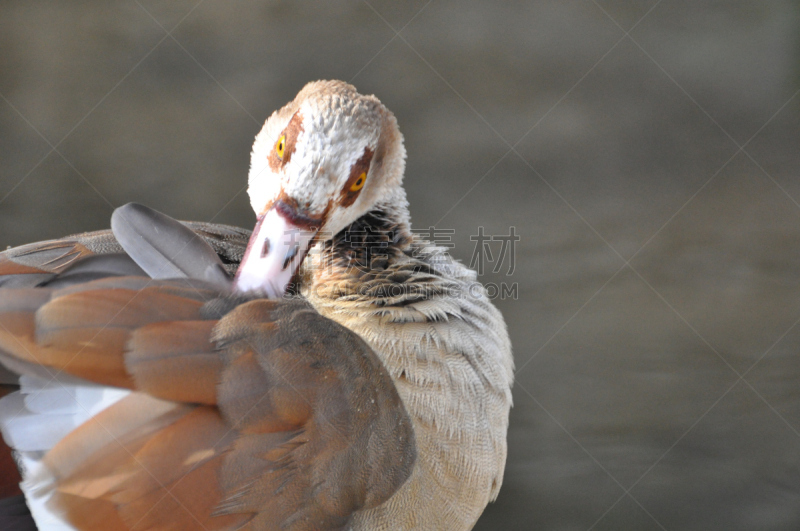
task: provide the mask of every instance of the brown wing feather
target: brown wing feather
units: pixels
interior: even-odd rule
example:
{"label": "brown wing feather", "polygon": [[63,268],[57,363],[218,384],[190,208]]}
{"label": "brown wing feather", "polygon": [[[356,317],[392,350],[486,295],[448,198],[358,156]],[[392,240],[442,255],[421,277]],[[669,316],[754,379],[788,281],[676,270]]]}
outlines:
{"label": "brown wing feather", "polygon": [[354,512],[381,504],[408,478],[415,458],[413,429],[393,384],[377,356],[356,334],[321,316],[303,301],[238,300],[225,297],[203,304],[212,292],[183,283],[122,277],[95,281],[59,290],[39,289],[15,291],[14,303],[0,296],[0,349],[4,360],[18,361],[24,369],[39,362],[81,378],[139,390],[75,430],[44,457],[56,491],[52,503],[65,510],[81,529],[114,529],[134,526],[138,529],[277,529],[302,530],[343,528]]}
{"label": "brown wing feather", "polygon": [[[29,301],[25,290],[0,290],[0,308],[6,307],[12,310],[0,314],[0,358],[6,360],[13,370],[15,361],[34,363],[102,384],[129,388],[133,386],[130,374],[126,371],[124,357],[127,343],[133,331],[148,324],[170,320],[200,320],[201,302],[193,298],[183,297],[157,286],[136,290],[117,288],[105,279],[80,285],[81,290],[70,288],[52,293],[46,289],[32,289]],[[124,276],[119,282],[124,286],[127,280]],[[11,299],[18,302],[9,302],[2,299]],[[16,359],[8,360],[9,355]]]}
{"label": "brown wing feather", "polygon": [[22,275],[26,275],[48,273],[45,270],[18,263],[12,260],[7,254],[0,254],[0,276]]}
{"label": "brown wing feather", "polygon": [[224,361],[210,339],[216,321],[172,321],[151,324],[135,330],[128,343],[129,351],[125,359],[125,363],[128,373],[133,377],[137,389],[163,399],[212,405],[216,403],[216,386],[220,381]]}
{"label": "brown wing feather", "polygon": [[66,239],[62,240],[54,240],[25,245],[11,249],[3,253],[9,262],[28,267],[34,270],[44,271],[50,273],[57,273],[62,271],[80,258],[94,253],[81,243],[73,240]]}
{"label": "brown wing feather", "polygon": [[118,529],[107,524],[107,517],[120,529],[201,529],[214,530],[235,528],[249,520],[252,515],[238,514],[225,517],[212,517],[211,513],[221,498],[218,476],[224,453],[235,435],[224,423],[215,408],[189,406],[155,400],[137,392],[100,414],[80,427],[48,454],[45,461],[49,470],[56,471],[56,489],[50,504],[54,509],[66,513],[70,521],[81,529],[94,530]]}
{"label": "brown wing feather", "polygon": [[[257,511],[251,524],[253,529],[339,529],[346,524],[353,512],[383,503],[407,478],[415,457],[413,430],[392,382],[377,356],[358,336],[320,315],[300,300],[277,303],[258,299],[239,306],[219,321],[215,338],[235,360],[227,367],[219,393],[219,406],[228,423],[249,436],[235,445],[227,457],[222,481],[229,496],[222,512]],[[263,459],[254,471],[240,465],[257,448]],[[379,446],[370,445],[371,437],[385,442]],[[259,374],[244,379],[248,385],[242,385],[242,375]]]}

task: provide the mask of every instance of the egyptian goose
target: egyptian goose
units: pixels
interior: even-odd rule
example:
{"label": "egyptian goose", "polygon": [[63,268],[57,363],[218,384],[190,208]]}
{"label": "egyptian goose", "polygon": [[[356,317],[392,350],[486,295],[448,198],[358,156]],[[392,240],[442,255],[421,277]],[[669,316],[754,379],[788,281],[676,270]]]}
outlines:
{"label": "egyptian goose", "polygon": [[0,255],[0,361],[21,376],[21,390],[0,400],[0,422],[6,442],[16,450],[23,478],[22,488],[39,529],[114,530],[118,529],[463,530],[472,528],[488,502],[497,496],[503,477],[513,364],[506,326],[469,269],[411,231],[403,180],[406,153],[394,116],[373,96],[364,96],[342,81],[308,83],[292,102],[270,116],[253,144],[248,193],[258,221],[252,234],[228,226],[182,223],[135,204],[116,210],[111,230],[11,249]]}

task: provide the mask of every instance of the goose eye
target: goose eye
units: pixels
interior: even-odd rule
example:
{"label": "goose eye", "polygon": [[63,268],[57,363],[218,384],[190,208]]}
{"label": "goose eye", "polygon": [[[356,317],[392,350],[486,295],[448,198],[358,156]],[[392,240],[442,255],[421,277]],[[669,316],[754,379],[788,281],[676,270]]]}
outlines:
{"label": "goose eye", "polygon": [[352,192],[357,192],[363,187],[366,180],[366,172],[362,172],[356,181],[351,185],[350,190]]}
{"label": "goose eye", "polygon": [[278,159],[283,159],[283,157],[285,149],[286,142],[285,141],[285,135],[282,135],[279,139],[277,143],[275,148],[277,156],[280,158]]}

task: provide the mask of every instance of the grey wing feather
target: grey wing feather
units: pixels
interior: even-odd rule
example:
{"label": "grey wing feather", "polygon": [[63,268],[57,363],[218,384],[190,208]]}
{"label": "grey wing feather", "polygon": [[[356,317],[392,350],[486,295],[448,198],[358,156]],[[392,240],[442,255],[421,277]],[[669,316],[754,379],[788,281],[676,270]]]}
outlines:
{"label": "grey wing feather", "polygon": [[114,210],[111,220],[111,228],[117,240],[131,258],[152,278],[178,278],[183,277],[201,279],[226,287],[230,285],[230,279],[227,274],[224,265],[213,248],[194,232],[176,220],[149,208],[135,203],[130,203]]}

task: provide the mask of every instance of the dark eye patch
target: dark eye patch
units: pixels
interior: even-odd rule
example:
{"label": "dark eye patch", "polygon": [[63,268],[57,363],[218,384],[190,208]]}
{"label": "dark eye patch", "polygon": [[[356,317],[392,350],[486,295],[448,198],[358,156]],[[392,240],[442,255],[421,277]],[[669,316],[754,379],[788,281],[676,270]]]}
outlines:
{"label": "dark eye patch", "polygon": [[368,173],[374,153],[369,147],[365,147],[363,155],[352,165],[348,179],[344,186],[339,200],[339,204],[344,207],[351,206],[360,193],[360,189],[356,191],[350,191],[353,184],[358,180],[362,173]]}
{"label": "dark eye patch", "polygon": [[270,152],[268,159],[269,166],[273,171],[277,171],[289,162],[296,148],[296,144],[300,133],[304,131],[303,125],[303,118],[299,111],[294,114],[285,128],[279,136],[276,145],[282,137],[285,137],[285,144],[283,152],[283,158],[279,158],[275,145]]}

